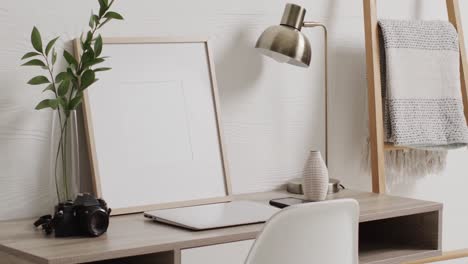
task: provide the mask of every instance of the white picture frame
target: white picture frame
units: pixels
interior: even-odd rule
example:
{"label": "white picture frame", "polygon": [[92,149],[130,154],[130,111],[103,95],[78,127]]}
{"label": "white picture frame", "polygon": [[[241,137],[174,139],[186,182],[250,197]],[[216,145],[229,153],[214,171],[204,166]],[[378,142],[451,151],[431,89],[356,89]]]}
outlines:
{"label": "white picture frame", "polygon": [[[209,41],[205,38],[149,38],[104,38],[103,56],[111,57],[99,67],[112,67],[111,71],[101,73],[98,82],[84,92],[83,103],[83,111],[94,193],[99,197],[104,198],[112,209],[112,215],[134,213],[152,210],[231,201],[231,185],[223,143],[218,98],[218,92],[213,61],[211,57]],[[74,40],[75,53],[80,54],[80,41]]]}

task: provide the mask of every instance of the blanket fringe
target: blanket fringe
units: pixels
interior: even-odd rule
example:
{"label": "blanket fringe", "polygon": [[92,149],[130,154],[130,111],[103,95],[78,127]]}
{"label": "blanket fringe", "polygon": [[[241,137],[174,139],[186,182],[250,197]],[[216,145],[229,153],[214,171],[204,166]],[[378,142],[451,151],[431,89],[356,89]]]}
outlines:
{"label": "blanket fringe", "polygon": [[409,150],[393,150],[385,153],[385,160],[386,174],[389,181],[390,185],[405,184],[412,182],[415,178],[419,178],[434,174],[440,174],[445,169],[446,163],[447,151],[432,151],[411,149]]}
{"label": "blanket fringe", "polygon": [[[385,168],[388,188],[401,184],[407,184],[413,182],[418,178],[421,178],[430,175],[438,174],[442,173],[446,166],[447,156],[447,150],[429,150],[409,149],[407,150],[394,150],[385,152]],[[363,164],[365,164],[365,170],[370,171],[371,164],[370,151],[370,144],[368,139],[366,146],[364,156]]]}

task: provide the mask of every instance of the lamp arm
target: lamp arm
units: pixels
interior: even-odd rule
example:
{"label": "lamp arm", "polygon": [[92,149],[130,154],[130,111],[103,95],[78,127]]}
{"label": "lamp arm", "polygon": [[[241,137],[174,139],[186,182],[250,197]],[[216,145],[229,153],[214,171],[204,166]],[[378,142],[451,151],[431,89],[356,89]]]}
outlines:
{"label": "lamp arm", "polygon": [[316,27],[320,27],[323,29],[324,37],[324,50],[325,68],[324,72],[325,78],[324,82],[325,104],[325,161],[328,167],[328,159],[329,155],[328,146],[328,32],[327,28],[324,24],[317,22],[303,22],[303,27],[310,28]]}

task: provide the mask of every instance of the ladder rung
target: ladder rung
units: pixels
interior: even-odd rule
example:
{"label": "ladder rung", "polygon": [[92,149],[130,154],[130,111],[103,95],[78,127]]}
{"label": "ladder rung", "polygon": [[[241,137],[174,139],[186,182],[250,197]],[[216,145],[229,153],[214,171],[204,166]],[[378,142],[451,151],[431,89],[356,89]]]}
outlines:
{"label": "ladder rung", "polygon": [[396,146],[390,143],[385,143],[384,145],[384,149],[385,151],[402,150],[408,150],[411,148],[400,146]]}

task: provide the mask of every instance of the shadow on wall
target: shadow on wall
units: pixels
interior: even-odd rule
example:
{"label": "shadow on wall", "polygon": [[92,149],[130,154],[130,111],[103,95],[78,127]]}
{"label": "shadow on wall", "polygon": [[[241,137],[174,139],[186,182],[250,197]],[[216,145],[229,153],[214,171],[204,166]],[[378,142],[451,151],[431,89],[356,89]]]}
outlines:
{"label": "shadow on wall", "polygon": [[[334,47],[331,56],[331,76],[340,76],[340,78],[331,78],[330,93],[331,102],[329,111],[330,125],[330,151],[332,158],[330,164],[330,177],[341,179],[346,186],[361,189],[365,187],[370,189],[371,179],[370,154],[367,140],[368,134],[367,84],[364,49],[352,48],[346,46]],[[386,165],[387,187],[389,191],[397,189],[409,192],[414,189],[421,179],[433,173],[437,174],[443,171],[446,155],[430,157],[424,151],[420,153],[406,152],[391,153],[386,151]],[[425,156],[426,164],[417,163],[419,159],[414,156]],[[348,171],[359,171],[359,175],[349,175]],[[359,164],[355,158],[349,157],[362,157]],[[441,160],[436,162],[436,158]]]}
{"label": "shadow on wall", "polygon": [[[371,179],[369,172],[367,158],[364,162],[360,163],[358,158],[349,158],[352,157],[360,157],[365,156],[365,150],[367,146],[366,140],[368,133],[367,119],[368,114],[367,109],[367,87],[365,75],[365,55],[364,50],[358,47],[354,48],[347,46],[336,46],[331,48],[330,59],[330,93],[329,122],[330,126],[329,130],[330,150],[330,177],[342,180],[345,185],[352,188],[365,189],[370,188]],[[351,171],[359,173],[348,173]]]}
{"label": "shadow on wall", "polygon": [[246,90],[253,87],[261,75],[263,65],[261,56],[254,48],[255,43],[248,35],[249,30],[240,28],[234,35],[229,43],[230,46],[226,47],[224,53],[216,58],[216,73],[220,92],[223,98],[228,98],[233,101],[237,98]]}

